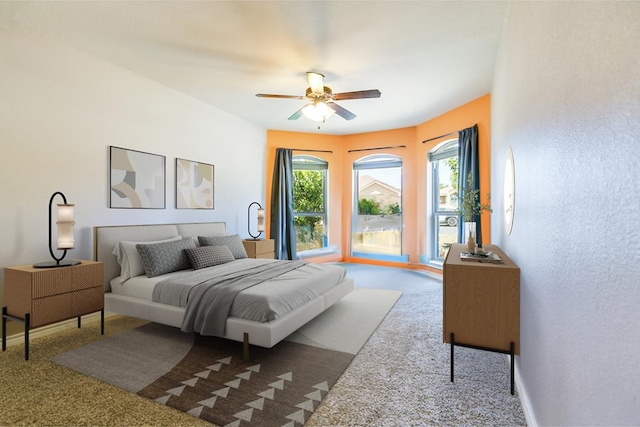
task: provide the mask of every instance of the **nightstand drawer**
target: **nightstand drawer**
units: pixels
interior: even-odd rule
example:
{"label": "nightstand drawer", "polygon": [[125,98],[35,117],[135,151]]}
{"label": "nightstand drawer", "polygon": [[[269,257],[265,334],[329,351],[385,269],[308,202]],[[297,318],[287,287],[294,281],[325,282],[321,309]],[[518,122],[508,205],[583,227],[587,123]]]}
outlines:
{"label": "nightstand drawer", "polygon": [[92,288],[78,291],[71,293],[71,298],[72,316],[77,316],[94,312],[101,310],[104,304],[104,298],[103,287],[98,288]]}
{"label": "nightstand drawer", "polygon": [[274,259],[274,251],[266,253],[256,255],[254,258],[259,259]]}
{"label": "nightstand drawer", "polygon": [[[31,315],[31,328],[42,326],[53,323],[73,317],[72,308],[72,298],[71,293],[67,293],[33,300],[30,310],[28,311]],[[10,310],[9,309],[8,314],[23,318],[25,313],[17,313]]]}
{"label": "nightstand drawer", "polygon": [[102,263],[96,263],[85,261],[83,263],[75,266],[48,269],[34,268],[31,266],[24,266],[5,268],[5,282],[10,283],[12,287],[16,288],[18,293],[32,299],[41,298],[66,293],[73,291],[97,287],[102,287],[104,272],[104,267]]}

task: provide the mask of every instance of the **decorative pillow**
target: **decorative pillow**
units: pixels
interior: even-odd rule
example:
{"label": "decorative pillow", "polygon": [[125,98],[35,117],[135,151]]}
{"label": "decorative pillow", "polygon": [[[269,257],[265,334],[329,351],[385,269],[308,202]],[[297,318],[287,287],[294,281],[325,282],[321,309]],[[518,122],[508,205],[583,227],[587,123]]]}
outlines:
{"label": "decorative pillow", "polygon": [[145,272],[148,277],[153,277],[172,272],[187,269],[191,267],[189,260],[184,249],[191,249],[196,247],[194,239],[190,238],[186,238],[181,240],[154,244],[137,244],[136,246],[141,257]]}
{"label": "decorative pillow", "polygon": [[145,270],[139,253],[136,247],[137,244],[153,244],[180,240],[183,238],[180,235],[172,238],[154,241],[139,242],[127,241],[120,241],[115,247],[112,253],[116,256],[118,264],[121,266],[120,281],[122,283],[126,282],[129,278],[145,274]]}
{"label": "decorative pillow", "polygon": [[209,237],[197,236],[201,246],[227,246],[230,250],[234,257],[234,259],[238,259],[247,258],[247,254],[242,241],[241,237],[237,234],[233,235],[211,236]]}
{"label": "decorative pillow", "polygon": [[227,246],[202,246],[191,249],[186,249],[185,251],[194,269],[199,269],[226,263],[234,261],[234,257],[230,250]]}

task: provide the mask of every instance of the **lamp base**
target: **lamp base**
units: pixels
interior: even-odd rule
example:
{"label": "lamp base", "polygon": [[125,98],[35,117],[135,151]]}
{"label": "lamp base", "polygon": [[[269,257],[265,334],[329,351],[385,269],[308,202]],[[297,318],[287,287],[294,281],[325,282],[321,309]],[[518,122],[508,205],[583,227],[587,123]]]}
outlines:
{"label": "lamp base", "polygon": [[45,262],[34,264],[33,265],[34,268],[55,268],[59,267],[72,266],[80,264],[82,262],[79,260],[63,260],[59,261],[55,261]]}

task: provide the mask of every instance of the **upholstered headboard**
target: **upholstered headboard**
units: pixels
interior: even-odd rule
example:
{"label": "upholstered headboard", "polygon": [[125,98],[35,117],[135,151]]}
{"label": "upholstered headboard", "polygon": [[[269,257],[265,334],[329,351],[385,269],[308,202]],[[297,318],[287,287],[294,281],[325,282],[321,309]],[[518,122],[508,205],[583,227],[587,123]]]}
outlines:
{"label": "upholstered headboard", "polygon": [[110,291],[110,281],[120,275],[120,268],[115,257],[112,253],[117,243],[121,241],[154,241],[167,239],[178,236],[186,237],[209,236],[222,235],[226,234],[226,222],[211,222],[207,223],[190,223],[168,224],[112,226],[94,226],[94,260],[105,263],[105,291]]}

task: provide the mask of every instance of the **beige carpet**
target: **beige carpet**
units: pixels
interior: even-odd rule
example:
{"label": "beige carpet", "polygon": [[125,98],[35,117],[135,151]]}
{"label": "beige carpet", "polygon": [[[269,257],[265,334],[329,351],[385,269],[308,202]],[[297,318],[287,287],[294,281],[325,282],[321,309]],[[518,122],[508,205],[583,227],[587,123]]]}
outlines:
{"label": "beige carpet", "polygon": [[136,319],[119,316],[108,319],[104,338],[100,336],[99,322],[83,325],[81,330],[73,328],[55,335],[32,340],[30,360],[25,362],[23,345],[10,346],[6,352],[0,354],[0,377],[2,381],[0,412],[0,426],[31,425],[40,426],[183,426],[212,425],[175,409],[166,407],[117,387],[70,370],[49,360],[54,355],[124,332],[147,322]]}

